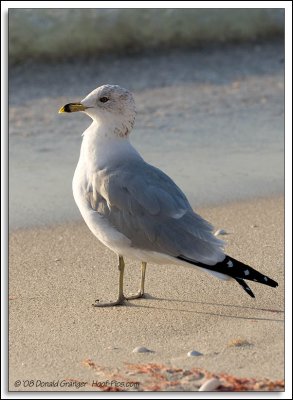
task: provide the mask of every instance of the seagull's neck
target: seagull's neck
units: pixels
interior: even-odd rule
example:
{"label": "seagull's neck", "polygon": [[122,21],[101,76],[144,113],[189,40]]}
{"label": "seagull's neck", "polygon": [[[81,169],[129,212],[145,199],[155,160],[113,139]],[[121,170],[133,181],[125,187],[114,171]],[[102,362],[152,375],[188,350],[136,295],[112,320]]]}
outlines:
{"label": "seagull's neck", "polygon": [[96,170],[104,169],[109,162],[119,162],[131,158],[129,157],[142,158],[141,157],[131,144],[127,136],[120,136],[115,133],[115,128],[108,125],[106,128],[103,124],[101,124],[94,121],[85,132],[84,131],[80,157],[80,161],[86,164],[88,168]]}

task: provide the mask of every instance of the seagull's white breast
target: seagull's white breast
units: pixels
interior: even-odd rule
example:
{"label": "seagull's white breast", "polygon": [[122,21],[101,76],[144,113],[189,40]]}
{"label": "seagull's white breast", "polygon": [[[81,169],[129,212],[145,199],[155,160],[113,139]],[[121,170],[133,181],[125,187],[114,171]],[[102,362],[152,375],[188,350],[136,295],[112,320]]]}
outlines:
{"label": "seagull's white breast", "polygon": [[129,156],[140,157],[136,150],[132,147],[127,138],[123,138],[112,135],[108,135],[95,124],[93,124],[85,131],[81,148],[80,157],[74,174],[72,186],[74,199],[87,225],[94,235],[105,245],[114,251],[118,254],[123,254],[126,248],[130,247],[131,241],[124,235],[112,226],[106,218],[98,212],[99,201],[104,201],[100,187],[97,186],[99,176],[107,164],[113,160],[117,160],[123,157],[129,158]]}

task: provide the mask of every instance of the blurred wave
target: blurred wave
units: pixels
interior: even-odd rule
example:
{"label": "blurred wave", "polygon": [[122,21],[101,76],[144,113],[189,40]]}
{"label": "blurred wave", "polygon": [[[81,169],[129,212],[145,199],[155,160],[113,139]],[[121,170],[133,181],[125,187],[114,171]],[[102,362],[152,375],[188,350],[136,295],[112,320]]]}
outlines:
{"label": "blurred wave", "polygon": [[284,9],[279,9],[9,9],[9,55],[10,63],[14,64],[29,60],[59,60],[88,55],[99,55],[107,53],[139,52],[148,49],[152,49],[197,46],[206,42],[242,41],[282,35],[284,31]]}

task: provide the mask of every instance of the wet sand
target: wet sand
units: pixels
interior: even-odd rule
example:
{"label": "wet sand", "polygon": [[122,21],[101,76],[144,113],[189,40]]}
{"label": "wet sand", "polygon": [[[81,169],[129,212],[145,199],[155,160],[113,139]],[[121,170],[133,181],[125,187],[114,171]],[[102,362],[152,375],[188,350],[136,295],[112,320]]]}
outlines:
{"label": "wet sand", "polygon": [[225,45],[187,51],[182,50],[150,54],[134,57],[106,57],[65,63],[41,64],[27,64],[11,69],[9,76],[9,180],[10,228],[17,228],[79,220],[79,213],[72,197],[71,181],[78,158],[82,133],[91,123],[90,118],[80,113],[72,115],[60,115],[57,110],[67,102],[80,100],[97,86],[107,83],[116,83],[129,89],[134,93],[137,109],[136,122],[131,137],[132,142],[146,160],[166,172],[185,191],[193,207],[197,207],[279,194],[284,191],[284,71],[282,43],[277,41],[242,45]]}

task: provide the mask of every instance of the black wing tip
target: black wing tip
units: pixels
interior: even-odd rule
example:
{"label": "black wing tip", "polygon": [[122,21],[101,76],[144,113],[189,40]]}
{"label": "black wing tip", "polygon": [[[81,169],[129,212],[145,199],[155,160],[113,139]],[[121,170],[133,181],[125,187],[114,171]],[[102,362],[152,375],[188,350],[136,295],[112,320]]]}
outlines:
{"label": "black wing tip", "polygon": [[268,286],[273,287],[274,287],[274,288],[279,286],[278,282],[277,282],[270,278],[266,277],[265,278],[264,276],[263,281],[257,281],[257,283],[262,283]]}
{"label": "black wing tip", "polygon": [[[278,283],[272,279],[264,275],[260,272],[245,264],[227,255],[226,255],[224,260],[214,265],[207,265],[200,262],[197,262],[182,255],[177,256],[178,260],[179,259],[208,270],[219,272],[227,275],[235,279],[242,287],[250,297],[255,298],[254,294],[250,288],[244,280],[244,279],[252,281],[269,286],[274,288],[278,287]],[[233,264],[231,266],[227,265],[230,261],[234,264],[234,268],[232,268]]]}
{"label": "black wing tip", "polygon": [[255,298],[255,296],[252,290],[251,289],[243,279],[235,278],[235,279],[237,282],[245,291],[250,297]]}
{"label": "black wing tip", "polygon": [[255,299],[255,294],[251,291],[253,290],[248,291],[248,290],[244,288],[245,291],[250,297]]}
{"label": "black wing tip", "polygon": [[256,270],[250,266],[239,261],[227,255],[224,261],[225,263],[229,262],[229,259],[230,260],[236,264],[236,266],[238,265],[242,268],[248,270],[243,273],[247,272],[247,274],[248,275],[239,277],[239,279],[244,279],[252,281],[272,287],[278,287],[278,283],[272,279],[266,276],[260,272]]}

